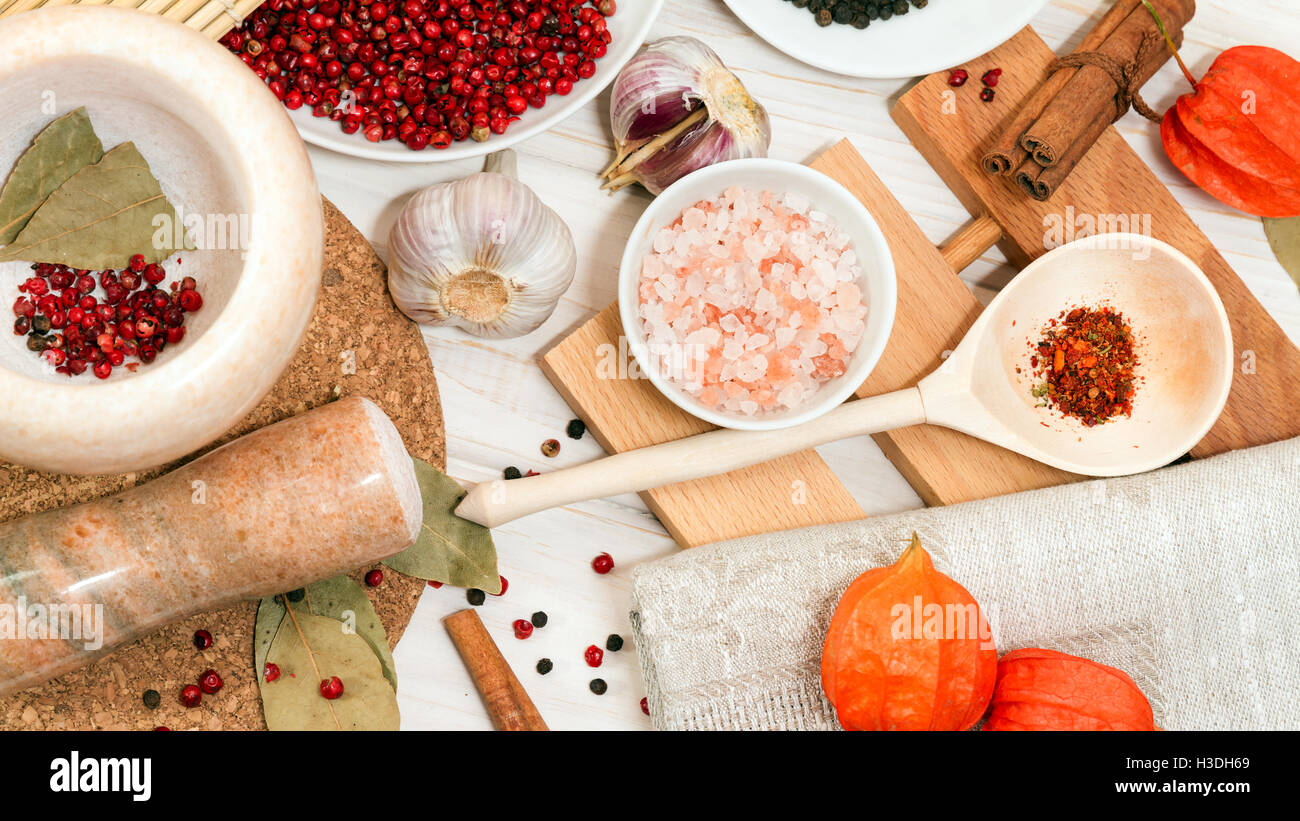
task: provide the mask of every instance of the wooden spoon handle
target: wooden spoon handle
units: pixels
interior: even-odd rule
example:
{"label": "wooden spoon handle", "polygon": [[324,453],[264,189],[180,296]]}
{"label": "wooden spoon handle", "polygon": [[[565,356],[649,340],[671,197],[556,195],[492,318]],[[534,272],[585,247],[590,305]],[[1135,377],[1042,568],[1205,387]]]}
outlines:
{"label": "wooden spoon handle", "polygon": [[535,706],[510,668],[474,610],[466,609],[444,618],[443,622],[453,642],[466,665],[483,700],[495,729],[511,731],[543,731],[549,729]]}
{"label": "wooden spoon handle", "polygon": [[1002,237],[1002,229],[993,218],[987,215],[983,215],[966,225],[941,248],[941,255],[955,272],[959,273],[972,264],[997,243]]}
{"label": "wooden spoon handle", "polygon": [[474,487],[456,509],[457,515],[491,528],[539,511],[571,503],[649,489],[736,470],[833,441],[859,435],[872,434],[923,423],[927,420],[919,390],[913,388],[850,402],[817,419],[790,428],[768,431],[745,431],[722,429],[670,442],[634,450],[535,477],[485,482]]}

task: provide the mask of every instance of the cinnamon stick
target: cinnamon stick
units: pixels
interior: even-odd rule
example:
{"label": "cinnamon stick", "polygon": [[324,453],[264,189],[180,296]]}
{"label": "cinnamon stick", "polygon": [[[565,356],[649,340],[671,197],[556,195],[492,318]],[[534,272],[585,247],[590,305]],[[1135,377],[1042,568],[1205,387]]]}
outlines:
{"label": "cinnamon stick", "polygon": [[1069,175],[1077,164],[1111,124],[1105,120],[1097,120],[1089,124],[1089,128],[1077,137],[1065,154],[1051,167],[1045,168],[1029,155],[1015,173],[1016,183],[1036,200],[1045,201],[1050,198]]}
{"label": "cinnamon stick", "polygon": [[[1014,178],[1018,186],[1036,200],[1045,201],[1051,197],[1086,154],[1111,124],[1114,116],[1113,102],[1106,102],[1110,107],[1109,112],[1076,125],[1069,143],[1050,165],[1044,166],[1037,154],[1047,146],[1040,145],[1015,169]],[[1193,0],[1153,0],[1176,45],[1181,45],[1186,18],[1195,8]],[[1146,50],[1135,74],[1135,86],[1145,83],[1168,59],[1169,54],[1162,41]],[[1140,21],[1155,31],[1154,23],[1148,11],[1143,8],[1133,13],[1146,18]],[[1080,71],[1089,69],[1105,74],[1104,70],[1091,66],[1084,66]],[[1112,95],[1117,88],[1108,78],[1108,86]],[[1061,95],[1070,93],[1068,86]],[[1026,141],[1031,133],[1026,132]],[[1171,15],[1175,22],[1170,24]]]}
{"label": "cinnamon stick", "polygon": [[[1045,108],[1065,86],[1079,69],[1065,68],[1050,74],[1020,108],[1014,118],[1000,131],[991,149],[982,157],[981,164],[988,175],[1002,176],[1019,169],[1029,154],[1019,141],[1027,128],[1037,120]],[[1141,0],[1117,0],[1108,11],[1078,45],[1076,52],[1096,51],[1131,12],[1140,7]]]}
{"label": "cinnamon stick", "polygon": [[[1115,96],[1120,90],[1109,71],[1095,65],[1084,65],[1078,69],[1025,132],[1020,143],[1040,166],[1051,167],[1065,158],[1073,146],[1088,135],[1099,135],[1105,128],[1098,128],[1099,121],[1109,125],[1116,117]],[[1159,36],[1155,21],[1147,9],[1141,6],[1130,13],[1095,51],[1125,65],[1135,59],[1148,36]],[[1195,12],[1195,0],[1151,0],[1171,36],[1179,42],[1183,28]],[[1133,76],[1133,89],[1140,88],[1170,56],[1166,48],[1150,47],[1145,50]],[[1092,144],[1084,141],[1080,149],[1074,150],[1075,162]]]}
{"label": "cinnamon stick", "polygon": [[470,673],[486,707],[495,729],[513,731],[545,731],[548,727],[488,633],[476,612],[471,609],[465,609],[443,619],[444,625]]}

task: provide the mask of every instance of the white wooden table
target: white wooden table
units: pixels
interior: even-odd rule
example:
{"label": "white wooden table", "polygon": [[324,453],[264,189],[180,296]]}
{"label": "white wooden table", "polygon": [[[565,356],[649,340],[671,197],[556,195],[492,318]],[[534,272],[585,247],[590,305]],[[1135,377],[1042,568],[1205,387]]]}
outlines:
{"label": "white wooden table", "polygon": [[[611,157],[607,92],[556,129],[519,146],[521,178],[566,219],[577,240],[580,262],[577,278],[553,317],[540,330],[522,339],[493,343],[442,330],[425,332],[438,377],[446,422],[449,473],[467,483],[495,477],[507,466],[548,470],[602,456],[591,436],[575,443],[563,434],[572,413],[543,376],[535,360],[565,334],[615,299],[617,267],[624,241],[650,197],[638,187],[609,197],[599,191],[595,175]],[[628,628],[629,573],[636,564],[673,554],[677,549],[636,495],[627,495],[538,514],[494,531],[502,570],[510,582],[508,593],[478,608],[483,620],[553,729],[646,729],[651,725],[638,706],[644,691]],[[755,37],[717,0],[669,0],[650,37],[684,34],[704,39],[732,67],[772,116],[774,136],[770,156],[802,163],[847,135],[935,243],[942,243],[970,216],[889,118],[889,107],[908,81],[863,81],[829,74],[796,62]],[[467,603],[462,590],[427,590],[396,653],[404,727],[411,729],[489,729],[485,711],[439,620]],[[1119,125],[1123,135],[1174,193],[1292,339],[1300,342],[1300,292],[1274,260],[1258,220],[1225,207],[1195,188],[1164,158],[1156,127],[1131,112]],[[390,166],[311,149],[321,189],[383,253],[387,233],[406,196],[422,187],[478,171],[478,162]],[[1182,53],[1198,77],[1222,48],[1249,43],[1294,51],[1300,40],[1300,9],[1290,0],[1201,0]],[[822,455],[870,515],[921,507],[921,502],[868,437],[863,437],[820,448]],[[1032,24],[1059,53],[1076,44],[1103,6],[1103,0],[1053,0]],[[1015,273],[995,249],[962,274],[984,300]],[[1161,112],[1188,88],[1171,62],[1144,90],[1147,101]],[[614,632],[629,639],[622,653],[609,653],[598,672],[583,664],[583,650]],[[551,622],[525,642],[514,639],[510,623],[544,609]],[[618,566],[608,577],[592,573],[589,560],[602,551],[611,552]],[[549,437],[564,443],[559,457],[546,460],[538,448]],[[605,696],[592,695],[586,683],[598,674],[610,684]],[[533,670],[538,658],[551,657],[556,669],[543,678]]]}

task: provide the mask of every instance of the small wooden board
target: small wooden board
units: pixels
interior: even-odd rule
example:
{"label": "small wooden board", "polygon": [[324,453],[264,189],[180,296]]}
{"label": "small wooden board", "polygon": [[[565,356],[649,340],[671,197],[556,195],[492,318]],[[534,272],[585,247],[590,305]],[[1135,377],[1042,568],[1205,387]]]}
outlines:
{"label": "small wooden board", "polygon": [[[261,404],[220,440],[174,464],[154,471],[113,476],[81,477],[48,474],[0,463],[0,521],[108,495],[147,481],[236,437],[347,395],[366,395],[391,416],[411,454],[444,468],[446,455],[441,407],[431,360],[418,328],[398,312],[388,295],[384,265],[364,238],[332,204],[325,202],[325,253],[321,294],[304,342],[283,376]],[[150,729],[160,725],[173,729],[264,729],[253,664],[253,625],[258,602],[246,602],[228,609],[192,617],[122,648],[84,668],[0,700],[0,729]],[[385,582],[378,588],[365,587],[394,647],[408,623],[426,583],[385,568]],[[225,687],[193,710],[179,704],[179,691],[210,667],[222,675]],[[201,627],[213,633],[215,646],[201,653],[192,646],[193,632]],[[155,711],[145,708],[141,696],[147,688],[159,691],[163,703]],[[352,574],[359,580],[369,567]],[[355,373],[343,365],[355,361]]]}
{"label": "small wooden board", "polygon": [[[1071,216],[1105,224],[1112,231],[1127,221],[1132,231],[1144,232],[1149,217],[1150,234],[1178,248],[1198,264],[1217,289],[1230,319],[1238,365],[1228,403],[1216,425],[1190,453],[1198,457],[1300,436],[1300,352],[1169,192],[1113,127],[1107,130],[1049,202],[1034,201],[1004,180],[985,176],[978,163],[1002,123],[1045,75],[1055,53],[1028,27],[1002,46],[965,66],[973,77],[994,66],[1004,68],[994,103],[982,103],[973,88],[950,89],[945,74],[930,75],[900,98],[893,111],[894,120],[972,214],[988,214],[1000,225],[1005,239],[999,245],[1011,260],[1022,267],[1045,252],[1045,233]],[[945,105],[948,91],[957,92],[955,109]]]}

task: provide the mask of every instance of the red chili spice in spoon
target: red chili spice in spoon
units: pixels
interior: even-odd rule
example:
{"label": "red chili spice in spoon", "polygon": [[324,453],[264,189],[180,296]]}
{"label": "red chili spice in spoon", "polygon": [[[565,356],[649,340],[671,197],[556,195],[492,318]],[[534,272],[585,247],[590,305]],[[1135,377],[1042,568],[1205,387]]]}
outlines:
{"label": "red chili spice in spoon", "polygon": [[1077,307],[1049,321],[1030,361],[1036,375],[1043,380],[1032,392],[1047,405],[1092,427],[1120,415],[1132,416],[1132,402],[1137,380],[1135,373],[1137,362],[1132,331],[1122,314],[1109,307],[1093,308]]}

